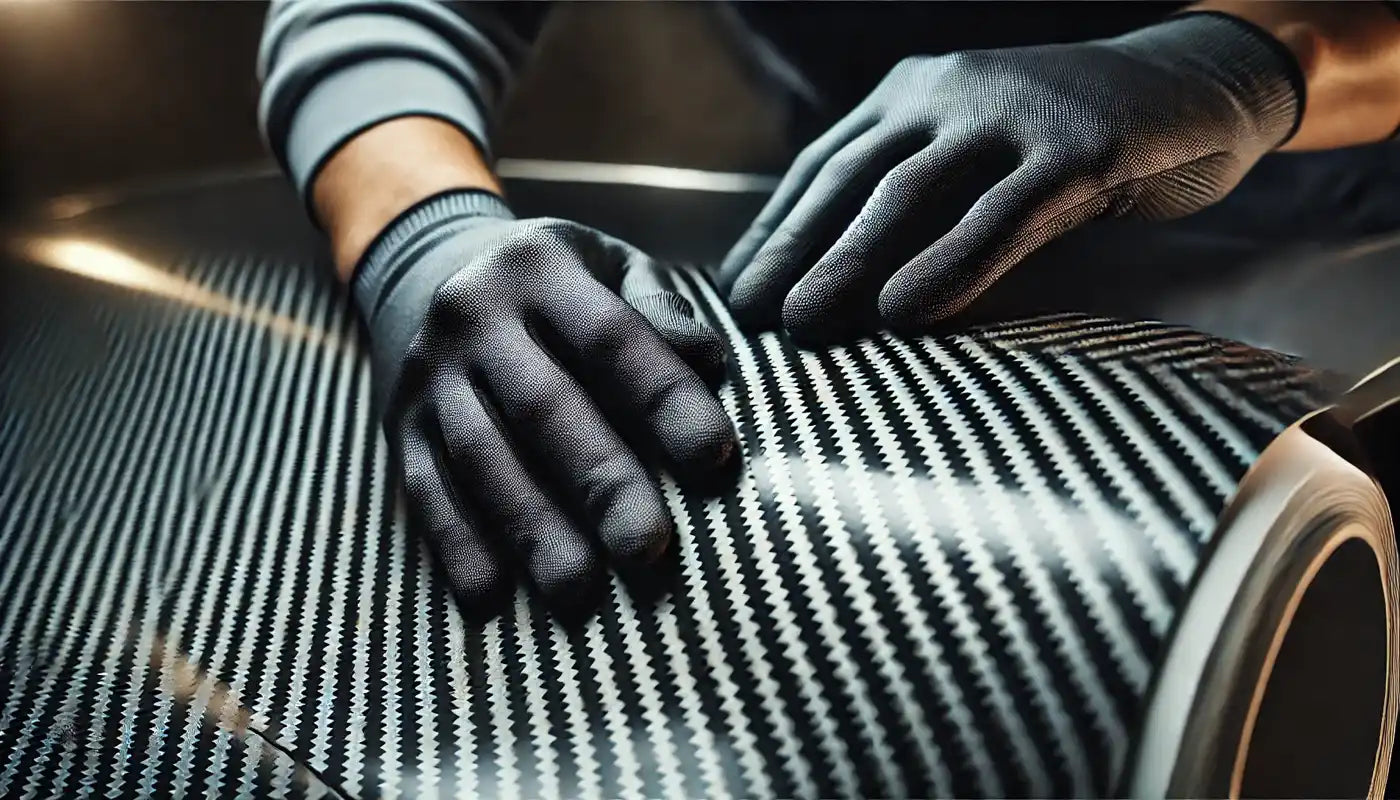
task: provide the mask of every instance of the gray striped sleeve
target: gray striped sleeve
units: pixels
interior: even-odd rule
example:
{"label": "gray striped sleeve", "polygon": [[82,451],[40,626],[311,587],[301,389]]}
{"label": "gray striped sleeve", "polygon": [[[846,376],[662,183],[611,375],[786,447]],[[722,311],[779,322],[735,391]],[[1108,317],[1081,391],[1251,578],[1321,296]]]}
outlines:
{"label": "gray striped sleeve", "polygon": [[273,153],[304,198],[316,173],[330,155],[357,133],[386,120],[411,115],[433,116],[457,126],[491,158],[490,133],[492,118],[546,11],[544,4],[444,3],[431,0],[272,0],[258,57],[258,74],[263,84],[258,113],[261,129]]}

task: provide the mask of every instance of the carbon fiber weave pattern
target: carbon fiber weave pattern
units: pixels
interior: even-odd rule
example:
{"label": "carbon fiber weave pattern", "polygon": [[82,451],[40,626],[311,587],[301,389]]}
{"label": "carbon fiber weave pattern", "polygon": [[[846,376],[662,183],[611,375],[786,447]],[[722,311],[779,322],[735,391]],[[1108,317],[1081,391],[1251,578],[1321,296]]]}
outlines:
{"label": "carbon fiber weave pattern", "polygon": [[1115,792],[1152,668],[1221,506],[1265,442],[1318,401],[1317,376],[1288,359],[1170,327],[1067,315],[915,340],[884,336],[820,352],[797,351],[775,335],[740,336],[699,272],[680,275],[686,294],[722,325],[734,354],[723,398],[741,433],[747,466],[736,488],[711,499],[665,484],[680,533],[673,580],[665,591],[629,590],[619,581],[601,614],[564,627],[521,594],[510,612],[486,622],[462,615],[436,579],[426,551],[407,535],[384,444],[367,408],[368,370],[352,316],[309,256],[308,234],[232,250],[189,241],[154,265],[183,289],[140,293],[29,266],[4,306],[0,363],[0,795],[568,796],[1099,795]]}

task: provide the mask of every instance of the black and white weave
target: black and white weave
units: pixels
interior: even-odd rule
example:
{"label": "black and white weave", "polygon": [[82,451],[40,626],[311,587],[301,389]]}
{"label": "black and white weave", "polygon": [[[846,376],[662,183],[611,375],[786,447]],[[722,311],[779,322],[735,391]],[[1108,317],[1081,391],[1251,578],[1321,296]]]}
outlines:
{"label": "black and white weave", "polygon": [[522,593],[506,615],[484,622],[461,614],[406,526],[377,422],[369,416],[367,367],[354,320],[311,257],[309,232],[233,247],[186,240],[173,250],[114,234],[103,244],[147,261],[187,288],[154,296],[30,266],[14,267],[0,332],[0,796],[263,795],[585,797],[1103,795],[1117,790],[1152,669],[1222,505],[1272,435],[1317,403],[1316,375],[1284,358],[1170,327],[1067,315],[924,339],[877,338],[820,352],[797,351],[775,335],[740,336],[698,273],[682,275],[686,292],[722,325],[734,353],[724,400],[741,433],[747,465],[738,486],[712,499],[665,484],[680,536],[673,581],[661,591],[615,585],[607,606],[586,621],[561,627]]}

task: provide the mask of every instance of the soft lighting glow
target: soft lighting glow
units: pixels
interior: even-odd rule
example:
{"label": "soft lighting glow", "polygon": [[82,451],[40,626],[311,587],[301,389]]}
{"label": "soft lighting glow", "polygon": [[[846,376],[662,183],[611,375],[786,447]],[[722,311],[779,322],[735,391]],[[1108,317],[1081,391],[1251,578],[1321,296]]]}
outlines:
{"label": "soft lighting glow", "polygon": [[105,283],[156,296],[205,310],[229,316],[271,329],[275,334],[338,346],[340,342],[330,334],[308,326],[286,316],[240,302],[168,272],[104,243],[75,238],[35,238],[22,242],[20,252],[34,263]]}
{"label": "soft lighting glow", "polygon": [[277,754],[263,753],[265,759],[281,756],[293,764],[292,779],[302,790],[321,789],[320,795],[325,796],[328,785],[324,778],[282,740],[281,731],[275,721],[253,710],[240,699],[240,692],[208,670],[195,659],[181,651],[177,643],[158,635],[151,640],[147,660],[149,669],[160,676],[160,689],[166,696],[200,714],[204,720],[241,739],[248,745],[260,741],[270,746]]}
{"label": "soft lighting glow", "polygon": [[779,179],[775,176],[746,173],[723,172],[651,165],[528,159],[501,159],[497,165],[497,172],[502,178],[555,182],[609,184],[622,184],[684,190],[732,193],[767,193],[775,189]]}
{"label": "soft lighting glow", "polygon": [[[726,193],[769,193],[775,189],[780,180],[778,176],[752,173],[728,172],[638,164],[501,158],[496,165],[497,175],[507,179],[560,183],[579,183],[601,185],[622,185]],[[160,196],[171,189],[210,188],[224,186],[232,182],[281,176],[278,167],[261,162],[204,172],[197,175],[137,182],[107,189],[61,196],[46,202],[46,212],[51,219],[70,219],[141,196]]]}

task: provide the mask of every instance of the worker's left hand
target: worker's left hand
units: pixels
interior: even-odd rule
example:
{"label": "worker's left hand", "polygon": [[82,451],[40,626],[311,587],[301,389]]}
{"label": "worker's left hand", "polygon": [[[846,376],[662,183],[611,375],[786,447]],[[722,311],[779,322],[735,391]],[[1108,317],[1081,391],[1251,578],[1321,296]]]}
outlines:
{"label": "worker's left hand", "polygon": [[748,328],[781,325],[803,341],[827,340],[872,326],[922,326],[959,311],[1017,262],[1048,241],[1094,217],[1131,213],[1155,219],[1189,214],[1225,196],[1260,157],[1290,137],[1301,112],[1301,78],[1292,55],[1266,33],[1236,18],[1193,13],[1122,37],[1084,43],[969,52],[904,60],[856,109],[802,152],[757,220],[728,256],[719,277],[737,319]]}

